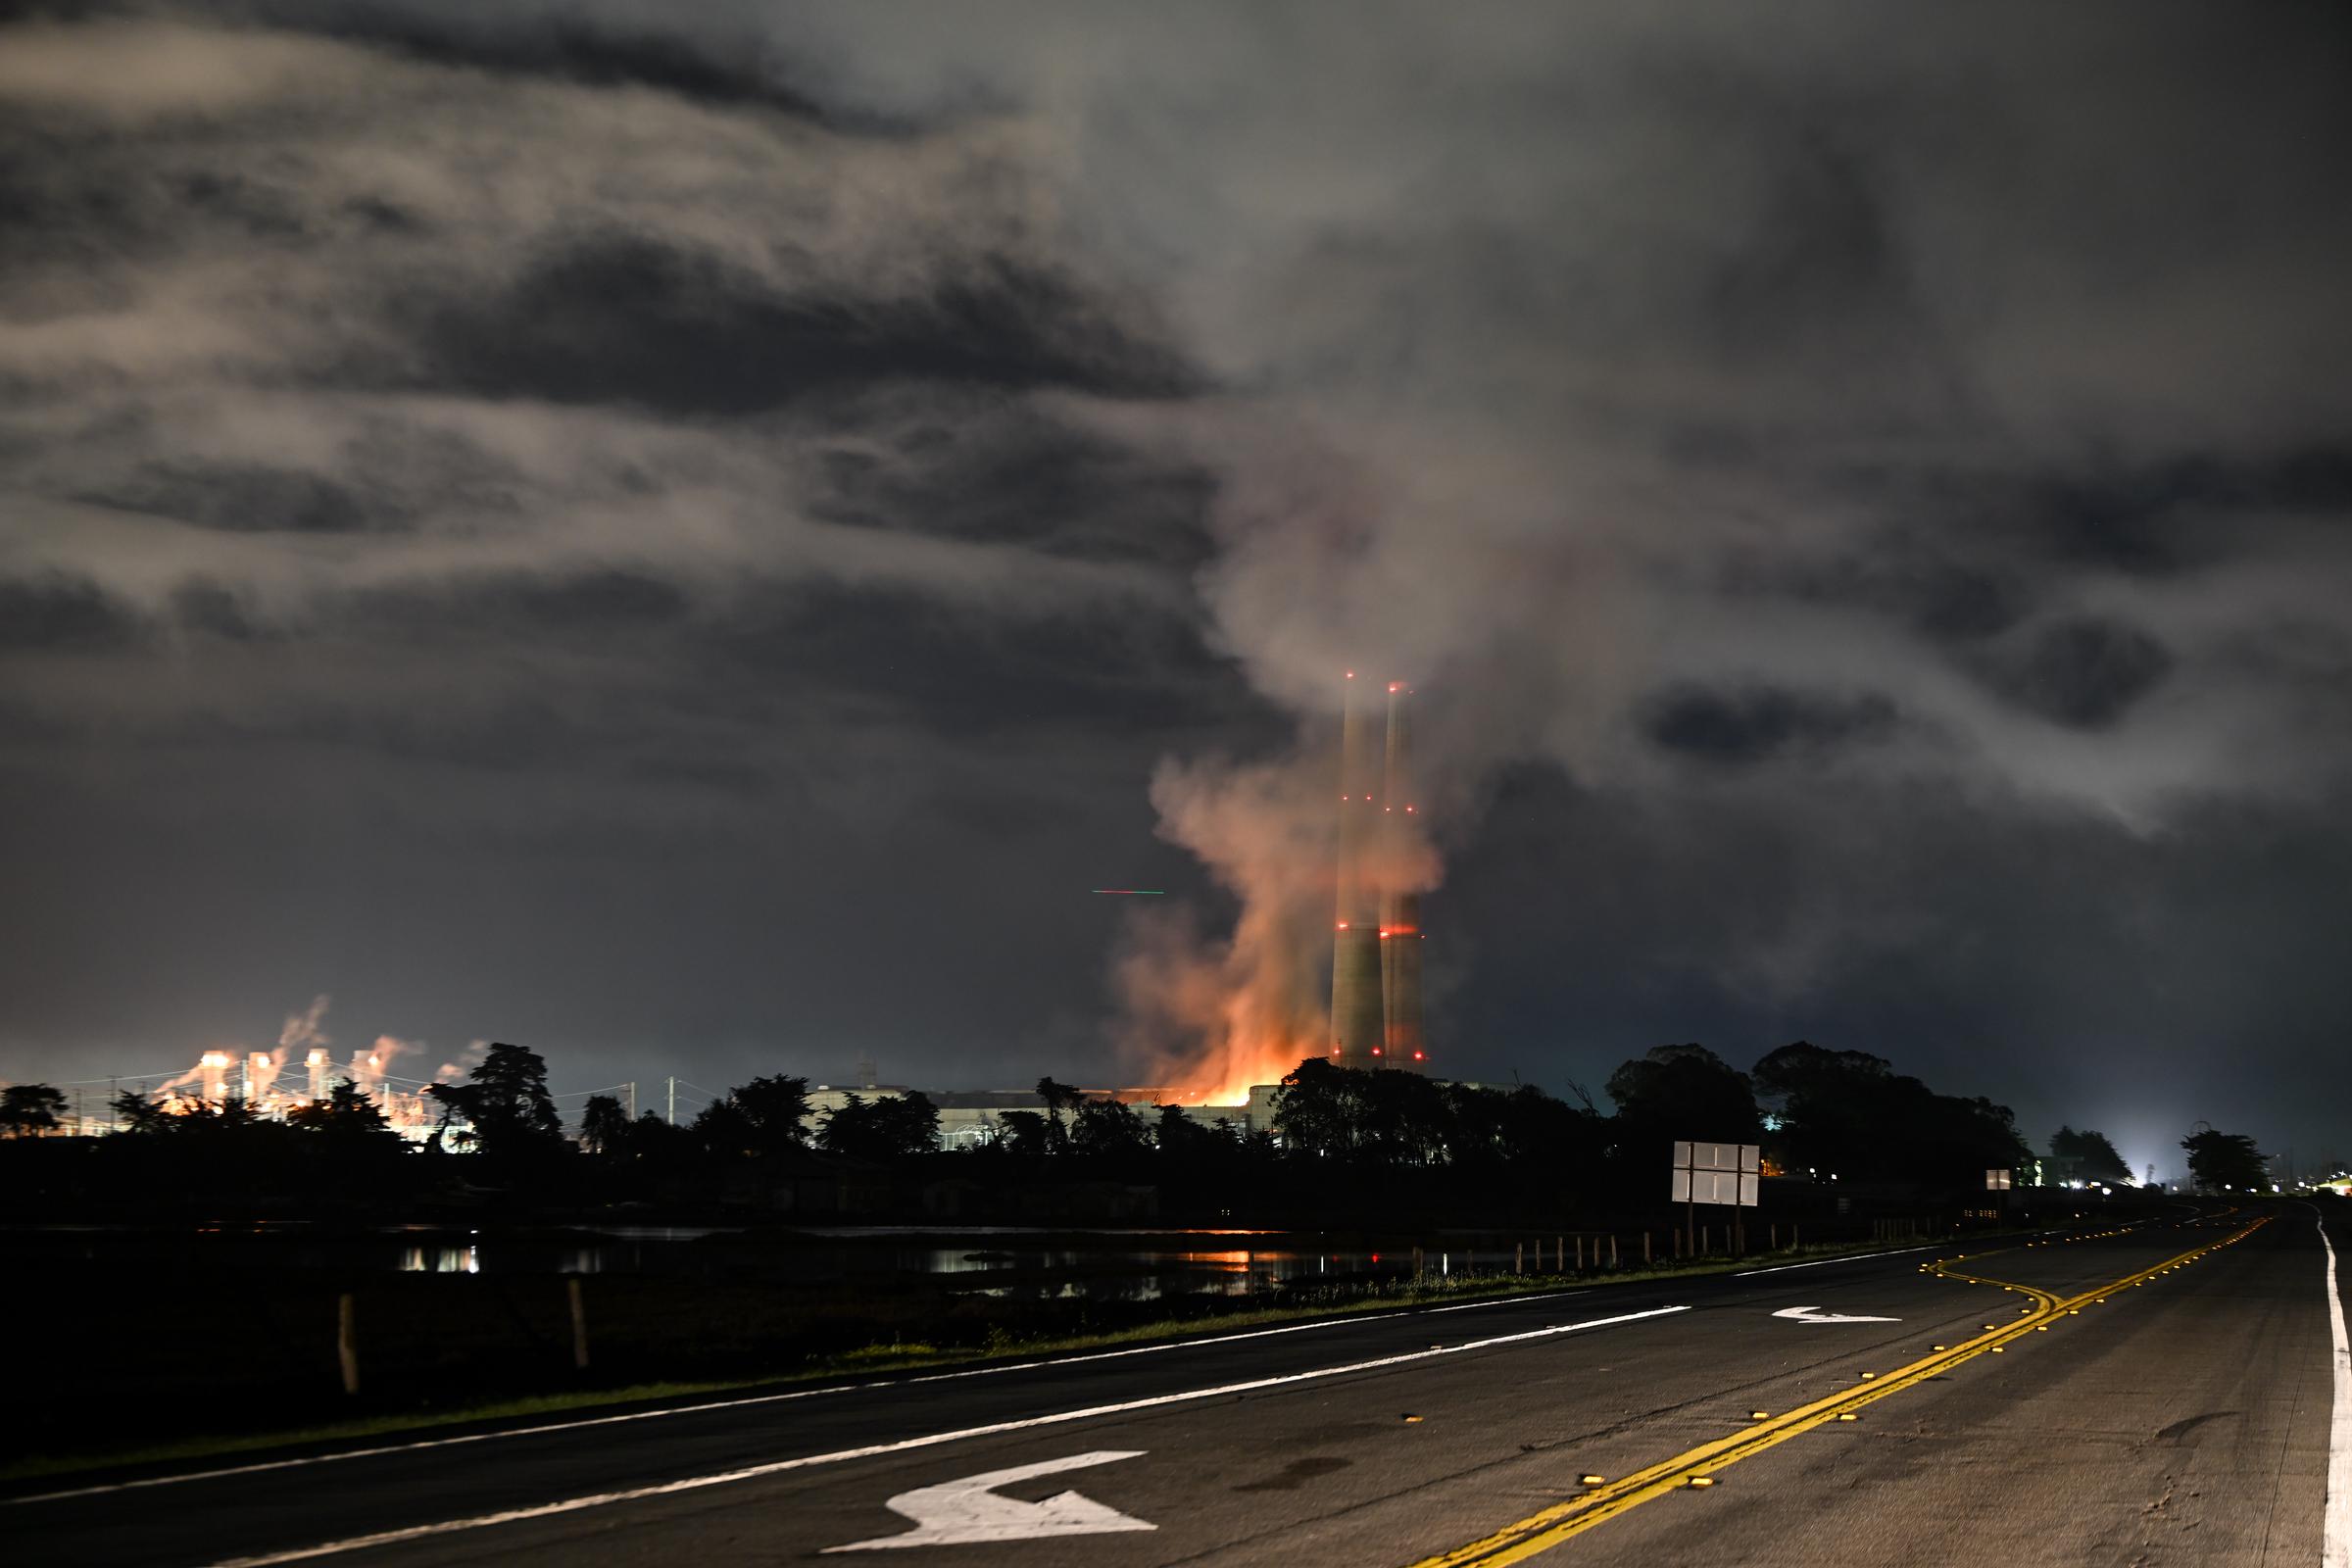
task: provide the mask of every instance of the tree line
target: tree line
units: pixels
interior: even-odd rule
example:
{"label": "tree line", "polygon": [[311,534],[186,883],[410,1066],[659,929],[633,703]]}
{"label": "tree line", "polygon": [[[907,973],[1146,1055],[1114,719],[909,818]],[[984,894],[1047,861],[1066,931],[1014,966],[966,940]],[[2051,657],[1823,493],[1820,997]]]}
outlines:
{"label": "tree line", "polygon": [[[1743,1073],[1698,1043],[1662,1046],[1622,1063],[1604,1084],[1615,1110],[1603,1113],[1580,1085],[1564,1101],[1531,1085],[1502,1089],[1304,1060],[1283,1080],[1269,1128],[1199,1120],[1173,1104],[1144,1108],[1045,1078],[1037,1084],[1041,1109],[1004,1111],[977,1156],[1084,1165],[1147,1180],[1156,1164],[1298,1165],[1594,1174],[1616,1164],[1663,1164],[1672,1139],[1763,1145],[1770,1168],[1813,1180],[1969,1183],[1990,1168],[2026,1173],[2035,1157],[2006,1105],[1938,1093],[1878,1055],[1798,1042],[1774,1050]],[[583,1155],[606,1165],[672,1170],[814,1153],[886,1166],[938,1152],[940,1111],[919,1092],[861,1098],[811,1115],[806,1077],[772,1073],[741,1083],[682,1126],[650,1112],[632,1118],[614,1096],[589,1096],[572,1135],[549,1094],[545,1058],[525,1046],[497,1043],[464,1082],[427,1086],[439,1116],[427,1152],[469,1153],[503,1166]],[[238,1100],[161,1104],[134,1091],[113,1101],[117,1123],[128,1135],[220,1146],[280,1139],[354,1154],[404,1148],[368,1094],[346,1079],[326,1099],[267,1119]],[[2202,1130],[2182,1142],[2198,1186],[2246,1190],[2268,1184],[2266,1159],[2250,1137]],[[2062,1125],[2049,1141],[2055,1179],[2128,1184],[2132,1174],[2104,1134]],[[21,1137],[55,1131],[65,1101],[54,1087],[16,1084],[0,1100],[0,1132]]]}

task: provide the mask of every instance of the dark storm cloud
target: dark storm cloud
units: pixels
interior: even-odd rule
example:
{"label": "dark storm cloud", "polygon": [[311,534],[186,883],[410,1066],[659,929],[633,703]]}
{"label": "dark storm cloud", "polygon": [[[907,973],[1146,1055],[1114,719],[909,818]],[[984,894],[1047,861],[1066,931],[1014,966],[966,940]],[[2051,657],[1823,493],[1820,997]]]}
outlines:
{"label": "dark storm cloud", "polygon": [[1215,477],[1200,465],[1169,463],[1048,416],[1015,414],[981,426],[948,417],[909,433],[906,444],[920,462],[895,463],[864,447],[841,446],[822,455],[823,492],[811,505],[815,514],[847,525],[884,529],[914,528],[962,539],[1009,543],[1075,560],[1141,562],[1176,569],[1198,569],[1212,560],[1214,544],[1207,525]]}
{"label": "dark storm cloud", "polygon": [[1817,762],[1836,750],[1886,739],[1900,721],[1894,705],[1882,696],[1835,697],[1771,688],[1752,688],[1724,691],[1683,688],[1658,695],[1648,703],[1644,724],[1649,738],[1662,749],[1700,762],[1737,768],[1798,753]]}
{"label": "dark storm cloud", "polygon": [[633,629],[674,623],[689,610],[687,596],[674,584],[642,572],[605,568],[568,575],[537,571],[471,577],[455,584],[416,584],[364,591],[336,607],[338,617],[358,637],[417,644],[470,637],[496,642],[570,637],[593,640],[621,635]]}
{"label": "dark storm cloud", "polygon": [[2078,617],[2040,628],[2013,649],[1987,654],[1980,667],[1989,685],[2008,699],[2054,722],[2081,728],[2100,728],[2115,723],[2133,705],[2155,688],[2174,667],[2174,658],[2158,641],[2135,627],[2091,617]]}
{"label": "dark storm cloud", "polygon": [[256,621],[240,595],[227,585],[196,576],[182,581],[171,594],[171,612],[179,627],[187,633],[238,642],[248,642],[269,639],[276,635],[273,629]]}
{"label": "dark storm cloud", "polygon": [[1108,310],[1070,281],[999,257],[971,257],[922,299],[791,298],[711,259],[631,234],[585,235],[530,267],[513,285],[489,300],[449,302],[430,312],[423,357],[427,381],[486,395],[620,403],[690,415],[742,415],[893,380],[930,380],[1018,390],[1054,387],[1134,397],[1181,391],[1187,378],[1168,350],[1130,337]]}
{"label": "dark storm cloud", "polygon": [[776,50],[756,26],[688,37],[648,27],[614,28],[576,15],[504,15],[456,6],[431,15],[385,5],[363,5],[326,10],[313,5],[267,4],[252,13],[272,23],[382,48],[430,64],[596,87],[646,87],[722,106],[758,108],[867,134],[909,133],[915,128],[902,121],[831,103],[796,85],[793,78],[807,71]]}
{"label": "dark storm cloud", "polygon": [[[2339,517],[2352,509],[2352,448],[2318,444],[2251,458],[2189,453],[2132,470],[2051,480],[2028,490],[2014,518],[2020,532],[2061,560],[2134,573],[2158,574],[2186,571],[2260,546],[2243,534],[2277,526],[2279,517]],[[2237,527],[2217,528],[2220,517],[2241,518]]]}
{"label": "dark storm cloud", "polygon": [[2020,622],[2034,606],[2034,593],[2024,571],[2008,562],[1973,563],[1955,558],[1931,541],[1891,530],[1867,542],[1867,547],[1826,562],[1740,558],[1728,567],[1723,586],[1734,594],[1787,595],[1802,602],[1858,608],[1882,614],[1935,643],[1969,644],[1996,634]]}
{"label": "dark storm cloud", "polygon": [[79,498],[97,504],[153,513],[203,527],[238,531],[344,532],[383,525],[399,515],[378,497],[362,495],[350,486],[317,473],[239,464],[166,463],[147,466],[113,492],[96,491]]}
{"label": "dark storm cloud", "polygon": [[146,632],[146,620],[135,609],[89,580],[57,571],[24,578],[0,578],[0,649],[28,652],[86,652],[121,649],[136,643]]}

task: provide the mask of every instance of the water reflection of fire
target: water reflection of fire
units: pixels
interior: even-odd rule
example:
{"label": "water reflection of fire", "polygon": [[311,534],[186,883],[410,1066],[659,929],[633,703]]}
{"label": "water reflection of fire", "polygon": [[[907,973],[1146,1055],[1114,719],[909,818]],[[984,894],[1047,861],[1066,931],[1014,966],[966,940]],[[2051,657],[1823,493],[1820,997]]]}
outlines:
{"label": "water reflection of fire", "polygon": [[1208,1266],[1222,1273],[1248,1273],[1253,1265],[1254,1254],[1248,1250],[1224,1250],[1218,1251],[1184,1252],[1177,1255],[1186,1263]]}

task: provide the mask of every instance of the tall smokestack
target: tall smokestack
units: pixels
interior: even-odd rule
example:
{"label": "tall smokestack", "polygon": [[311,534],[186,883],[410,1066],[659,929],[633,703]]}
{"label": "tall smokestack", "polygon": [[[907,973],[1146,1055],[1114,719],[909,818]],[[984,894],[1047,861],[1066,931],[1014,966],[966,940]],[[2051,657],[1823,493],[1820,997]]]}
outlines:
{"label": "tall smokestack", "polygon": [[1385,1016],[1380,937],[1380,893],[1369,862],[1377,846],[1380,815],[1374,794],[1377,774],[1353,671],[1348,673],[1342,734],[1337,915],[1332,1002],[1331,1060],[1342,1066],[1368,1068],[1384,1065]]}
{"label": "tall smokestack", "polygon": [[388,1113],[391,1108],[384,1079],[384,1061],[380,1051],[364,1051],[355,1054],[352,1064],[354,1081],[366,1096]]}
{"label": "tall smokestack", "polygon": [[1399,681],[1389,684],[1383,799],[1384,852],[1380,858],[1387,883],[1382,890],[1379,938],[1385,1021],[1385,1065],[1400,1070],[1427,1072],[1427,1054],[1422,1026],[1422,934],[1419,894],[1394,884],[1418,833],[1416,794],[1412,776],[1408,702],[1412,692]]}
{"label": "tall smokestack", "polygon": [[307,1080],[307,1098],[314,1102],[322,1102],[330,1097],[328,1081],[330,1064],[327,1052],[323,1048],[312,1047],[306,1056]]}

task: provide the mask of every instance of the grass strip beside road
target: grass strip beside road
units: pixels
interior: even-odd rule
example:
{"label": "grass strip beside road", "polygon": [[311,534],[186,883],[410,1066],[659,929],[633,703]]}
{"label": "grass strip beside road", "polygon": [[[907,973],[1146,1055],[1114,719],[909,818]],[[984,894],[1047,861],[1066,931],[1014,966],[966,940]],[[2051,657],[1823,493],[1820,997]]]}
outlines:
{"label": "grass strip beside road", "polygon": [[1339,1323],[1367,1314],[1497,1302],[1568,1290],[1602,1290],[1664,1280],[1720,1276],[1796,1258],[1827,1262],[1919,1250],[1917,1241],[1819,1246],[1745,1256],[1631,1268],[1597,1275],[1477,1276],[1455,1285],[1414,1284],[1369,1290],[1358,1299],[1249,1308],[1204,1318],[1163,1319],[1102,1332],[1020,1341],[999,1348],[937,1348],[926,1345],[872,1345],[818,1360],[790,1372],[721,1380],[653,1383],[519,1396],[436,1409],[411,1409],[297,1427],[209,1435],[112,1449],[30,1456],[0,1463],[0,1485],[285,1449],[324,1448],[352,1442],[564,1415],[690,1402],[701,1397],[783,1389],[835,1379],[1028,1363],[1039,1358],[1221,1335],[1243,1329],[1329,1320]]}
{"label": "grass strip beside road", "polygon": [[1475,1542],[1422,1560],[1411,1568],[1500,1568],[1531,1558],[1662,1494],[1695,1484],[1708,1485],[1719,1471],[1799,1435],[1937,1376],[2108,1297],[2117,1290],[2141,1285],[2238,1241],[2268,1221],[2266,1215],[2227,1237],[2064,1299],[2039,1288],[1961,1273],[1951,1267],[1974,1253],[1923,1265],[1923,1271],[1973,1284],[1993,1285],[2025,1294],[2035,1303],[2013,1323],[1997,1327],[1857,1386],[1703,1445],[1535,1513]]}

